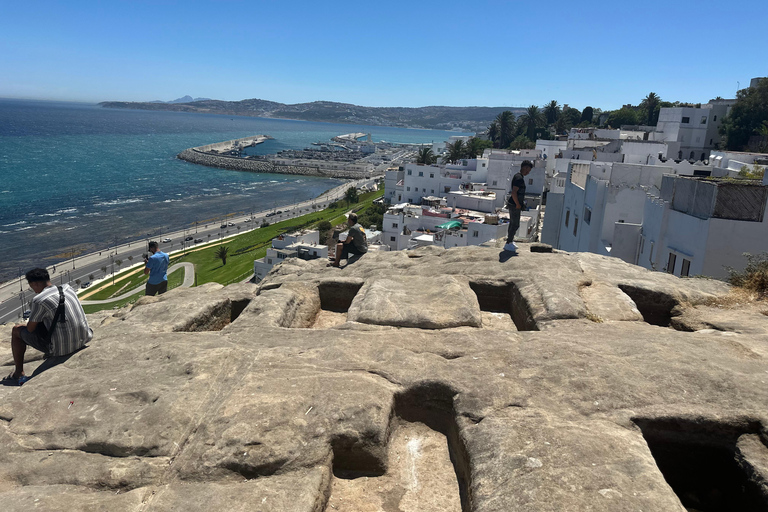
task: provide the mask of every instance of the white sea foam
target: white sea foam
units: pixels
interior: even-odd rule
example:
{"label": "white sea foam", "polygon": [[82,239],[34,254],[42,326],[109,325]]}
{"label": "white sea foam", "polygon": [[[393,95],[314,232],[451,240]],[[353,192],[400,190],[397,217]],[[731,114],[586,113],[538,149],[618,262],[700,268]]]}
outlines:
{"label": "white sea foam", "polygon": [[27,222],[22,220],[15,223],[14,223],[3,225],[3,227],[9,227],[26,224],[26,223]]}
{"label": "white sea foam", "polygon": [[25,226],[18,228],[15,230],[16,232],[20,231],[29,230],[27,229],[32,229],[35,227],[33,226]]}
{"label": "white sea foam", "polygon": [[130,199],[119,199],[97,203],[93,206],[114,206],[133,203],[142,202],[142,199],[136,198]]}

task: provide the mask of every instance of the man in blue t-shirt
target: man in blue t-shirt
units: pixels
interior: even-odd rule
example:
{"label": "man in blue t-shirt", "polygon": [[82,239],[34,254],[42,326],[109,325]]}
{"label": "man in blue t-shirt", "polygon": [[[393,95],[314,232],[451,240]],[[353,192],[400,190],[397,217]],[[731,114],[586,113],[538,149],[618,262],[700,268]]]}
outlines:
{"label": "man in blue t-shirt", "polygon": [[525,177],[531,172],[533,165],[531,161],[526,160],[521,163],[520,171],[513,176],[511,193],[506,205],[509,209],[510,221],[508,228],[507,242],[504,247],[505,251],[516,253],[517,247],[514,243],[514,237],[520,226],[520,221],[521,213],[525,208],[525,194],[526,190]]}
{"label": "man in blue t-shirt", "polygon": [[168,284],[167,277],[167,271],[169,263],[169,255],[160,251],[157,241],[152,241],[148,243],[148,248],[152,255],[148,257],[145,254],[145,264],[144,275],[149,274],[149,278],[146,287],[145,295],[153,296],[157,294],[161,294],[166,293]]}

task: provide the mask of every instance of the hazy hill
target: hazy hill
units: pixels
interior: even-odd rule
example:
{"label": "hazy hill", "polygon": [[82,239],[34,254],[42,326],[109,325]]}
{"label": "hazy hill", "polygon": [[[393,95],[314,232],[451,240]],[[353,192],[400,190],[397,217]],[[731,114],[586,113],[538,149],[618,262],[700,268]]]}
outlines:
{"label": "hazy hill", "polygon": [[175,111],[278,118],[312,121],[437,129],[448,129],[457,128],[469,131],[484,131],[490,122],[503,110],[511,110],[519,116],[525,109],[505,107],[461,107],[431,106],[414,108],[400,107],[368,107],[342,103],[323,101],[295,104],[286,104],[258,99],[249,99],[238,101],[200,100],[175,103],[137,102],[100,102],[101,107]]}

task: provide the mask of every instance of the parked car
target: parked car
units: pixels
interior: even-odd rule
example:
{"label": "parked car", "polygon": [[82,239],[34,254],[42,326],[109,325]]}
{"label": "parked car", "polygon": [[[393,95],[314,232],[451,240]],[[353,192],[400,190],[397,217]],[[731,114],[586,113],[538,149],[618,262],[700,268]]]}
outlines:
{"label": "parked car", "polygon": [[228,226],[235,226],[235,223],[234,222],[230,222],[229,221]]}
{"label": "parked car", "polygon": [[220,226],[221,229],[225,229],[227,228],[227,224],[225,223]]}
{"label": "parked car", "polygon": [[249,219],[246,219],[242,222],[248,223],[252,221],[252,218],[247,218]]}
{"label": "parked car", "polygon": [[266,214],[266,217],[270,217],[276,215],[276,212],[270,212]]}
{"label": "parked car", "polygon": [[185,241],[192,241],[194,237],[192,236],[187,236],[185,239]]}
{"label": "parked car", "polygon": [[196,238],[198,239],[194,239],[194,243],[202,243],[203,241],[203,239],[201,238]]}
{"label": "parked car", "polygon": [[172,239],[167,237],[162,239],[162,243],[167,243],[171,242]]}
{"label": "parked car", "polygon": [[89,281],[87,282],[86,282],[81,285],[81,289],[83,289],[88,288],[91,284],[91,282]]}
{"label": "parked car", "polygon": [[282,210],[278,210],[277,209],[276,214],[282,214],[283,212]]}

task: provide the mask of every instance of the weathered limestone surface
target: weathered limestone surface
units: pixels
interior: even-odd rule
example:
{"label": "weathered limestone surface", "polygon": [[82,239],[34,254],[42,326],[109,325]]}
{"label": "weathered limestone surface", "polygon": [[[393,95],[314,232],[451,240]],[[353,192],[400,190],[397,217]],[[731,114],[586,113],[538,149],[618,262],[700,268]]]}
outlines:
{"label": "weathered limestone surface", "polygon": [[[768,318],[755,308],[724,311],[718,317],[710,303],[730,291],[722,282],[694,279],[683,280],[594,255],[525,252],[502,263],[497,249],[429,249],[411,252],[370,253],[342,269],[327,268],[324,262],[292,259],[275,268],[261,285],[207,285],[143,299],[129,309],[91,316],[95,337],[88,348],[36,375],[22,387],[0,387],[0,501],[3,510],[246,511],[450,511],[449,501],[467,511],[685,511],[681,501],[660,471],[649,439],[729,448],[750,484],[765,490],[768,431]],[[8,343],[0,347],[0,365],[12,370]],[[28,374],[43,363],[29,350]]]}

